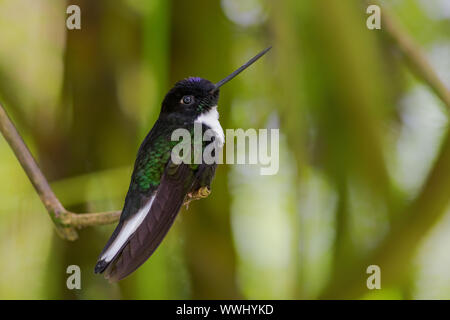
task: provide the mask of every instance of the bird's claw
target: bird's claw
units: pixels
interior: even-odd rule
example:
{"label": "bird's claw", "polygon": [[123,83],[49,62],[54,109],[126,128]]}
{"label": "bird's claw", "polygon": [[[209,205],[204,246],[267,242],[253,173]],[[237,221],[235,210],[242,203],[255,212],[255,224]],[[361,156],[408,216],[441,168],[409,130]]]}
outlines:
{"label": "bird's claw", "polygon": [[197,192],[197,196],[200,198],[206,198],[211,192],[209,188],[210,187],[204,186],[206,187],[201,187]]}
{"label": "bird's claw", "polygon": [[184,204],[188,210],[189,203],[194,200],[197,200],[208,197],[211,192],[210,188],[207,186],[197,189],[199,190],[192,192],[191,192],[187,194],[185,199]]}

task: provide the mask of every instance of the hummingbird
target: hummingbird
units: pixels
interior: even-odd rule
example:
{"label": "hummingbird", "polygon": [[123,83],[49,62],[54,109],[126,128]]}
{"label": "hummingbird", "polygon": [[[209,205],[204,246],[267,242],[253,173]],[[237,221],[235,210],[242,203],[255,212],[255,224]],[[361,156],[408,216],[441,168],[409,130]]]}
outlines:
{"label": "hummingbird", "polygon": [[[139,147],[129,187],[118,224],[101,253],[95,267],[95,273],[104,273],[105,278],[112,282],[119,281],[133,272],[152,255],[168,232],[183,204],[193,200],[207,197],[211,192],[211,184],[218,164],[207,164],[203,160],[198,164],[179,163],[172,161],[171,154],[174,143],[171,138],[173,131],[180,128],[192,131],[195,125],[201,125],[202,131],[212,130],[213,136],[210,143],[216,143],[220,151],[225,141],[224,132],[220,124],[217,107],[219,98],[219,88],[243,71],[265,54],[272,47],[268,47],[259,53],[229,75],[215,84],[208,80],[197,77],[190,77],[177,82],[169,91],[163,100],[158,119]],[[202,142],[202,149],[209,145]]]}

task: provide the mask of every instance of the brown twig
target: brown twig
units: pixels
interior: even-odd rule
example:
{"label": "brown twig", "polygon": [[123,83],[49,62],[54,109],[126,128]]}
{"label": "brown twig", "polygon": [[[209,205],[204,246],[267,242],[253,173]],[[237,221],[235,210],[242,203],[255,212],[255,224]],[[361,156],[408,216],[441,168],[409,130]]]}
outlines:
{"label": "brown twig", "polygon": [[113,223],[117,221],[120,217],[121,211],[110,211],[112,212],[89,213],[80,214],[70,213],[68,216],[64,217],[64,223],[73,227],[80,228],[91,226],[100,225],[104,225]]}
{"label": "brown twig", "polygon": [[107,224],[117,221],[121,211],[111,212],[106,212],[86,214],[78,214],[67,211],[60,202],[52,190],[47,180],[41,171],[26,145],[1,104],[0,105],[0,130],[16,156],[18,160],[34,187],[54,223],[56,230],[61,237],[67,240],[76,240],[78,236],[75,228],[79,228],[89,226]]}
{"label": "brown twig", "polygon": [[0,130],[13,151],[22,167],[29,178],[43,203],[56,227],[57,232],[63,239],[74,240],[77,238],[77,233],[73,228],[62,223],[62,216],[68,216],[67,212],[53,192],[46,179],[39,168],[25,143],[8,116],[2,105],[0,103]]}
{"label": "brown twig", "polygon": [[409,66],[417,75],[421,79],[426,83],[445,104],[450,109],[450,91],[439,78],[426,58],[421,49],[417,46],[413,40],[398,24],[392,17],[389,11],[383,8],[382,17],[383,30],[386,31],[387,35],[393,40],[397,47],[402,53]]}

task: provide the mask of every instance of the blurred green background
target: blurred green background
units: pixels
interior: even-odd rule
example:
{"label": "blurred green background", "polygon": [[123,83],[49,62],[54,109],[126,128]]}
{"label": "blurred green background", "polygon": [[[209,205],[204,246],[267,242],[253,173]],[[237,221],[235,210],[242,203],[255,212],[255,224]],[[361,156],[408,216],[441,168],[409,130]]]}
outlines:
{"label": "blurred green background", "polygon": [[[4,139],[0,139],[0,299],[187,299],[194,298],[305,299],[328,298],[387,299],[450,299],[450,183],[448,123],[449,111],[426,84],[411,72],[395,44],[382,31],[366,29],[366,3],[355,0],[278,1],[250,0],[171,0],[91,0],[69,1],[43,0],[0,0],[0,98],[64,206],[74,212],[94,212],[121,209],[138,146],[157,118],[163,96],[176,81],[189,76],[200,76],[216,82],[263,48],[273,44],[273,51],[221,90],[220,111],[223,128],[280,128],[280,172],[273,176],[260,176],[258,165],[219,165],[210,196],[182,211],[160,248],[136,273],[115,285],[92,273],[95,261],[115,226],[92,227],[81,230],[79,240],[71,243],[58,238],[43,205]],[[442,81],[450,88],[450,0],[398,0],[385,2],[400,26],[417,42]],[[81,9],[81,30],[68,31],[65,26],[67,5],[76,3]],[[81,266],[82,290],[66,289],[66,267],[73,264]],[[366,289],[366,267],[372,263],[381,266],[381,290]]]}

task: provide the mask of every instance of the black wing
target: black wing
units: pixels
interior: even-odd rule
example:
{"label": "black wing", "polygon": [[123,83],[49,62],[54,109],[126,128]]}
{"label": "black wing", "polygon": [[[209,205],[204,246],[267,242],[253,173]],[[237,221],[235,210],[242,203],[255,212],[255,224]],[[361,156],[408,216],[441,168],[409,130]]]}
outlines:
{"label": "black wing", "polygon": [[[122,279],[134,271],[149,258],[159,245],[173,223],[183,203],[184,198],[191,188],[194,181],[194,171],[187,165],[183,164],[179,165],[175,165],[169,162],[164,173],[159,186],[155,192],[150,208],[144,219],[118,252],[113,259],[109,261],[106,265],[100,261],[98,263],[105,272],[105,277],[113,281],[117,281]],[[121,221],[119,225],[122,229],[123,222]]]}
{"label": "black wing", "polygon": [[[145,167],[147,161],[146,157],[148,153],[146,150],[152,149],[154,141],[158,138],[158,133],[161,133],[160,122],[157,121],[142,143],[138,151],[130,184],[126,197],[124,207],[121,214],[119,223],[116,227],[101,253],[95,268],[95,273],[102,273],[108,266],[111,263],[112,259],[105,259],[103,255],[108,251],[123,229],[125,223],[140,211],[151,198],[156,190],[156,186],[145,190],[139,189],[138,172]],[[119,252],[121,248],[117,248],[116,251]]]}

